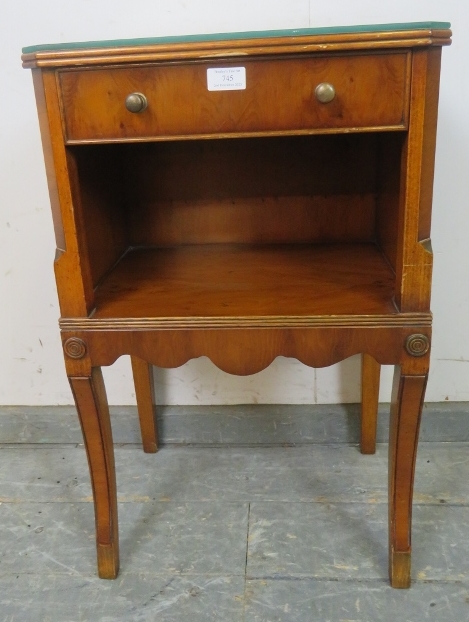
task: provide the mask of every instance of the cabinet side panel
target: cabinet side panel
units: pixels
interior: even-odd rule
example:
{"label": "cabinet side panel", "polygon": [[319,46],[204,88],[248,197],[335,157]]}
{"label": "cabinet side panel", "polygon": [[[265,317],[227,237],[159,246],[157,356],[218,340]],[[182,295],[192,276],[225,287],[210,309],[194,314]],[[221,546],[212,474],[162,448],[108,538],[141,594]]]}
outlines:
{"label": "cabinet side panel", "polygon": [[376,227],[378,242],[393,269],[396,270],[398,234],[398,225],[400,194],[400,182],[402,150],[405,136],[401,134],[389,134],[382,134],[380,138],[378,161],[379,161],[377,202]]}
{"label": "cabinet side panel", "polygon": [[428,74],[426,84],[426,101],[425,116],[423,122],[422,165],[421,178],[421,187],[419,213],[419,233],[418,237],[419,241],[429,239],[431,231],[431,218],[433,194],[433,187],[436,141],[436,137],[439,93],[439,81],[441,62],[441,48],[434,48],[428,52]]}
{"label": "cabinet side panel", "polygon": [[124,209],[124,191],[123,176],[120,163],[121,150],[115,146],[96,145],[67,148],[69,166],[73,173],[74,201],[84,240],[83,255],[88,263],[93,287],[95,287],[99,281],[112,267],[127,249],[127,230]]}
{"label": "cabinet side panel", "polygon": [[32,73],[41,138],[50,202],[53,220],[57,250],[65,252],[65,235],[60,206],[60,202],[56,174],[54,166],[54,157],[47,113],[47,109],[41,71],[35,68]]}
{"label": "cabinet side panel", "polygon": [[78,228],[74,212],[69,171],[64,145],[57,87],[54,71],[42,70],[33,70],[33,76],[45,162],[57,247],[56,259],[54,264],[60,307],[62,316],[86,316],[92,306],[93,296],[90,276],[86,263],[81,261],[78,237]]}
{"label": "cabinet side panel", "polygon": [[408,135],[402,158],[402,183],[399,213],[399,234],[396,273],[396,301],[401,311],[428,311],[430,304],[431,280],[433,259],[429,237],[430,233],[437,113],[441,47],[413,51],[410,119]]}

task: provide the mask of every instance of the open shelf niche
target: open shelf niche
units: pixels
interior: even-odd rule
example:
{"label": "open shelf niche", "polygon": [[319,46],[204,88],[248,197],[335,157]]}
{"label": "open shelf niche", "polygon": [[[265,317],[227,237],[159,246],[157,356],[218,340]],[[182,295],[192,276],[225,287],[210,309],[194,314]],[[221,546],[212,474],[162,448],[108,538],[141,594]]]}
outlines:
{"label": "open shelf niche", "polygon": [[394,297],[399,201],[399,169],[405,132],[384,132],[299,136],[179,141],[159,141],[142,143],[68,146],[69,167],[77,176],[75,206],[83,223],[81,245],[93,298],[88,311],[96,318],[235,317],[288,317],[340,315],[376,315],[397,313]]}

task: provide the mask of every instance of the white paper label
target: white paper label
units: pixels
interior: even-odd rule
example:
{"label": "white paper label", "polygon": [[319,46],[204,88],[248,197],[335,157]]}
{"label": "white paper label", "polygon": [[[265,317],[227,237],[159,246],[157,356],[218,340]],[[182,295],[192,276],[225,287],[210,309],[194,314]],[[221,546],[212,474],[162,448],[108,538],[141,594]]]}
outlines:
{"label": "white paper label", "polygon": [[245,67],[232,67],[228,68],[207,68],[207,87],[209,91],[241,90],[246,89],[246,71]]}

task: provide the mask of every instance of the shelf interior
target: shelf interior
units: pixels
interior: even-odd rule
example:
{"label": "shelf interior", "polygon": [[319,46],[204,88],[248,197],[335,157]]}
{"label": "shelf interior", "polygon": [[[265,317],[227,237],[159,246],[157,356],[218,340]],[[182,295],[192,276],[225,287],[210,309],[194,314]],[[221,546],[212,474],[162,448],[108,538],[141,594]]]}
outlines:
{"label": "shelf interior", "polygon": [[130,318],[287,316],[356,315],[395,314],[394,300],[398,237],[401,157],[405,134],[396,132],[366,134],[270,137],[75,146],[67,148],[69,168],[75,178],[73,187],[79,242],[86,281],[88,311],[96,318]]}
{"label": "shelf interior", "polygon": [[374,244],[276,245],[216,244],[211,245],[191,245],[166,248],[143,248],[130,250],[97,288],[95,318],[236,317],[320,316],[349,314],[364,315],[396,314],[393,299],[394,274],[380,251]]}

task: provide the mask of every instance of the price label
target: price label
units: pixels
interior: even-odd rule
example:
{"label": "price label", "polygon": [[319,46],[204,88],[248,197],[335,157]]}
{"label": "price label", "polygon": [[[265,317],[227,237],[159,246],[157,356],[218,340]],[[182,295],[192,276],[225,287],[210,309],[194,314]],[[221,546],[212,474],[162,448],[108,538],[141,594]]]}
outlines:
{"label": "price label", "polygon": [[245,67],[232,67],[228,68],[207,68],[207,87],[209,91],[241,90],[246,89],[246,71]]}

